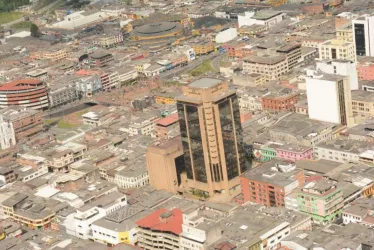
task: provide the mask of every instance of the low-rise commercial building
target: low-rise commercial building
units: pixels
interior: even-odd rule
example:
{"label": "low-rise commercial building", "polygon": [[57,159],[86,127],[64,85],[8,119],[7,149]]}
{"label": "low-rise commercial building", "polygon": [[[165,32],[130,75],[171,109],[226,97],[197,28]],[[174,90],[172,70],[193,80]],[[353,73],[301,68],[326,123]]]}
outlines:
{"label": "low-rise commercial building", "polygon": [[95,52],[89,56],[91,65],[94,67],[103,67],[109,65],[107,64],[114,60],[112,54],[105,52],[101,50]]}
{"label": "low-rise commercial building", "polygon": [[215,47],[213,42],[209,41],[198,41],[200,42],[192,43],[190,44],[194,51],[195,55],[205,55],[210,53],[214,51]]}
{"label": "low-rise commercial building", "polygon": [[116,70],[118,74],[118,80],[120,84],[121,85],[132,82],[132,81],[136,80],[138,76],[138,72],[136,68],[134,67],[129,67],[123,66],[125,67],[117,68]]}
{"label": "low-rise commercial building", "polygon": [[[69,223],[66,228],[68,234],[75,236],[82,239],[94,239],[93,234],[98,232],[93,232],[93,223],[98,220],[118,210],[127,205],[127,196],[117,191],[114,191],[100,197],[86,204],[82,207],[78,208],[73,218],[70,219]],[[114,235],[110,235],[106,237],[115,237]]]}
{"label": "low-rise commercial building", "polygon": [[25,109],[12,109],[8,108],[0,111],[0,116],[2,119],[3,127],[5,123],[7,124],[0,133],[3,140],[7,139],[7,144],[12,145],[16,143],[29,138],[43,131],[44,127],[43,113],[39,110]]}
{"label": "low-rise commercial building", "polygon": [[273,126],[269,130],[270,139],[277,142],[284,142],[293,143],[298,145],[311,146],[317,145],[319,143],[331,140],[335,132],[336,124],[316,121],[310,119],[306,119],[304,115],[298,114],[293,114],[284,118]]}
{"label": "low-rise commercial building", "polygon": [[54,171],[61,171],[65,172],[68,171],[68,168],[70,164],[83,158],[85,153],[87,152],[87,147],[86,145],[73,142],[69,142],[55,149],[45,153],[47,160],[46,162],[51,170]]}
{"label": "low-rise commercial building", "polygon": [[29,228],[39,230],[50,228],[52,219],[54,218],[57,212],[67,207],[67,204],[62,203],[54,200],[38,199],[23,193],[17,193],[12,196],[1,203],[1,206],[4,212],[4,215],[21,224]]}
{"label": "low-rise commercial building", "polygon": [[96,221],[92,223],[93,240],[99,242],[106,244],[112,245],[123,244],[136,244],[138,236],[137,235],[137,226],[135,222],[149,214],[142,206],[136,205],[128,205],[120,208],[114,212],[109,214],[103,218]]}
{"label": "low-rise commercial building", "polygon": [[348,138],[352,140],[363,141],[369,143],[374,143],[373,130],[374,132],[374,124],[369,122],[368,123],[360,124],[359,124],[348,129],[344,135],[348,136]]}
{"label": "low-rise commercial building", "polygon": [[351,162],[356,163],[360,162],[360,155],[366,151],[371,149],[371,146],[366,143],[366,142],[340,138],[335,140],[324,142],[314,146],[313,150],[313,154],[314,158],[318,159],[322,159],[334,161],[339,162]]}
{"label": "low-rise commercial building", "polygon": [[313,157],[313,148],[311,147],[293,144],[291,143],[288,143],[281,145],[276,149],[277,153],[276,152],[276,157],[287,161],[295,162],[299,160],[308,159],[312,159]]}
{"label": "low-rise commercial building", "polygon": [[73,81],[73,85],[74,83],[79,96],[83,96],[90,97],[94,95],[102,90],[102,86],[100,73],[99,72],[96,74],[92,74],[94,75],[82,77]]}
{"label": "low-rise commercial building", "polygon": [[45,81],[48,80],[48,72],[46,70],[42,69],[37,69],[32,71],[31,71],[27,73],[26,72],[26,76],[29,78],[38,79],[41,81]]}
{"label": "low-rise commercial building", "polygon": [[149,178],[146,166],[146,162],[145,157],[142,156],[135,159],[126,161],[124,164],[123,169],[116,171],[114,177],[114,181],[119,187],[128,189],[133,188],[139,188],[144,186],[148,184],[149,182]]}
{"label": "low-rise commercial building", "polygon": [[314,222],[320,224],[325,224],[333,221],[337,219],[341,214],[342,209],[343,205],[343,194],[342,190],[337,187],[332,181],[322,179],[318,181],[313,181],[306,184],[301,190],[298,194],[298,204],[300,211],[307,214],[311,216]]}
{"label": "low-rise commercial building", "polygon": [[54,48],[52,49],[40,50],[32,52],[30,56],[31,58],[39,60],[45,59],[46,60],[56,61],[60,61],[66,58],[67,58],[68,54],[66,49],[64,48]]}
{"label": "low-rise commercial building", "polygon": [[93,44],[100,46],[98,47],[106,48],[110,48],[114,47],[123,42],[123,36],[122,32],[112,32],[115,34],[104,34],[95,38]]}
{"label": "low-rise commercial building", "polygon": [[261,98],[262,106],[262,110],[275,111],[275,112],[284,111],[289,111],[293,112],[295,109],[295,105],[298,101],[299,93],[297,93],[289,91],[289,92],[284,91],[282,92],[276,93],[272,93],[268,95],[266,95]]}
{"label": "low-rise commercial building", "polygon": [[177,130],[178,132],[179,130],[179,121],[178,114],[174,113],[176,114],[173,114],[164,118],[160,119],[156,121],[155,131],[156,133],[156,137],[162,139],[168,139],[175,136],[173,136]]}
{"label": "low-rise commercial building", "polygon": [[62,86],[58,84],[56,85],[50,85],[48,91],[49,102],[49,106],[50,108],[54,108],[68,103],[76,101],[79,98],[77,90],[75,86],[73,85],[64,85]]}
{"label": "low-rise commercial building", "polygon": [[273,56],[270,55],[266,56],[249,56],[244,58],[243,63],[243,73],[256,73],[265,75],[267,81],[274,80],[279,80],[281,76],[286,74],[289,70],[287,56],[277,55],[279,56]]}
{"label": "low-rise commercial building", "polygon": [[[179,235],[184,231],[182,230],[183,216],[182,211],[178,209],[174,209],[168,212],[166,209],[160,209],[136,222],[138,226],[138,245],[142,248],[148,250],[156,248],[154,247],[161,248],[176,249],[180,249],[180,240]],[[155,238],[159,239],[156,241],[152,240]]]}
{"label": "low-rise commercial building", "polygon": [[14,170],[3,167],[0,167],[0,186],[2,186],[13,182],[16,181],[16,175],[14,171]]}
{"label": "low-rise commercial building", "polygon": [[368,56],[364,56],[359,58],[357,64],[357,71],[358,77],[360,81],[373,81],[374,79],[374,62],[373,58]]}
{"label": "low-rise commercial building", "polygon": [[142,119],[144,118],[139,118],[131,124],[130,123],[129,130],[129,136],[144,135],[150,136],[152,137],[156,137],[155,129],[156,123],[156,121],[160,118],[156,117],[149,117],[151,118]]}
{"label": "low-rise commercial building", "polygon": [[358,124],[363,122],[369,118],[373,117],[374,115],[374,92],[370,92],[361,90],[355,90],[357,91],[352,91],[352,112],[356,123]]}
{"label": "low-rise commercial building", "polygon": [[319,58],[323,60],[326,59],[332,60],[339,59],[347,60],[355,62],[356,60],[356,55],[354,43],[343,41],[345,40],[340,40],[334,39],[336,40],[330,40],[325,42],[320,45],[319,54]]}
{"label": "low-rise commercial building", "polygon": [[244,202],[249,201],[267,206],[285,206],[285,196],[291,193],[295,189],[304,185],[305,179],[303,170],[296,168],[296,166],[287,162],[278,160],[274,160],[261,165],[258,167],[248,171],[241,176],[241,185]]}

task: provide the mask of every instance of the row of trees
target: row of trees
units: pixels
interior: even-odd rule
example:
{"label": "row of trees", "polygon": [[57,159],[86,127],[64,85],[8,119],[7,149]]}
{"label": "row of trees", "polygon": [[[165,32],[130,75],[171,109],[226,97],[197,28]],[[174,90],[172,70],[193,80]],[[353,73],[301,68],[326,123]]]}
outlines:
{"label": "row of trees", "polygon": [[12,11],[21,6],[26,5],[30,3],[29,0],[0,0],[0,12],[8,12]]}

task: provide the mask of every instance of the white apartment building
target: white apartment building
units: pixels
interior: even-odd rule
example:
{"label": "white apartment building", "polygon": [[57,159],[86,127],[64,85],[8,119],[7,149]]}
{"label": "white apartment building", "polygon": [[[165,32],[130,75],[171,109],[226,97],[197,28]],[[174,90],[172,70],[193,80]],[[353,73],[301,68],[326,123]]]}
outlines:
{"label": "white apartment building", "polygon": [[239,14],[238,17],[238,26],[239,28],[243,26],[250,26],[255,24],[260,25],[264,25],[268,29],[274,26],[280,22],[285,19],[286,14],[281,12],[273,11],[260,11],[258,12],[244,12],[243,14]]}
{"label": "white apartment building", "polygon": [[70,226],[66,227],[67,233],[82,239],[93,239],[92,223],[106,216],[107,215],[116,211],[122,207],[127,205],[127,199],[125,195],[117,191],[110,193],[95,200],[89,203],[78,209],[73,218]]}
{"label": "white apartment building", "polygon": [[48,166],[43,164],[36,169],[30,166],[27,166],[22,168],[17,171],[18,177],[22,182],[27,182],[34,179],[39,177],[48,173]]}
{"label": "white apartment building", "polygon": [[122,169],[120,170],[115,173],[114,181],[119,187],[124,188],[136,188],[144,186],[148,184],[149,182],[149,177],[144,156],[142,156],[138,158],[125,163],[127,165]]}
{"label": "white apartment building", "polygon": [[92,75],[94,76],[90,76],[78,79],[79,80],[74,81],[75,86],[77,91],[80,95],[89,97],[97,93],[102,90],[102,85],[100,76],[96,75]]}
{"label": "white apartment building", "polygon": [[198,217],[198,209],[188,214],[184,213],[183,216],[182,232],[180,235],[180,248],[184,250],[196,250],[207,249],[209,245],[210,245],[219,239],[222,235],[221,228],[219,224],[212,222],[206,221],[205,222],[203,216],[196,220],[196,217]]}
{"label": "white apartment building", "polygon": [[225,43],[234,39],[238,36],[236,28],[226,28],[217,33],[217,35],[215,37],[215,42],[218,43]]}
{"label": "white apartment building", "polygon": [[353,37],[355,48],[355,54],[359,56],[374,56],[374,16],[372,16],[368,14],[366,14],[352,21],[352,25]]}
{"label": "white apartment building", "polygon": [[98,220],[92,224],[92,229],[94,240],[101,243],[115,245],[123,243],[128,244],[134,245],[137,241],[137,226],[135,222],[148,214],[148,213],[142,206],[134,205],[129,205],[121,208],[115,212],[110,214],[104,218]]}
{"label": "white apartment building", "polygon": [[95,127],[101,126],[101,122],[102,122],[99,115],[92,111],[86,113],[81,116],[83,120],[83,124],[87,125],[91,125]]}
{"label": "white apartment building", "polygon": [[361,223],[362,221],[365,217],[368,212],[368,210],[367,209],[363,209],[359,207],[357,207],[355,212],[351,211],[353,210],[351,206],[351,209],[348,208],[348,209],[342,211],[342,215],[343,223],[346,225],[352,223]]}
{"label": "white apartment building", "polygon": [[121,239],[120,234],[117,229],[117,227],[113,227],[113,228],[107,226],[107,227],[102,226],[100,222],[103,222],[100,220],[104,220],[105,219],[101,219],[93,223],[92,228],[92,232],[94,240],[100,242],[108,244],[115,245],[122,243]]}
{"label": "white apartment building", "polygon": [[117,69],[119,79],[118,79],[120,83],[121,84],[125,82],[133,80],[137,78],[138,76],[138,72],[136,68],[134,66],[133,68],[129,66],[128,67],[124,67],[119,69]]}
{"label": "white apartment building", "polygon": [[143,120],[139,118],[137,122],[136,120],[133,124],[129,125],[129,136],[144,135],[150,136],[152,137],[156,137],[155,130],[155,121],[159,119],[158,118],[154,118]]}
{"label": "white apartment building", "polygon": [[353,121],[351,107],[351,94],[349,82],[349,78],[344,76],[329,74],[323,74],[319,72],[311,70],[307,72],[308,77],[306,79],[309,118],[321,121],[351,126]]}
{"label": "white apartment building", "polygon": [[[338,139],[332,141],[324,142],[314,146],[313,149],[313,155],[315,159],[322,159],[344,163],[347,162],[351,162],[356,163],[360,162],[362,157],[366,154],[370,153],[370,146],[367,142],[363,141],[357,141],[348,139],[344,140],[342,139]],[[367,155],[366,158],[374,157],[371,153],[368,157]]]}
{"label": "white apartment building", "polygon": [[241,110],[250,111],[257,111],[262,110],[261,96],[255,96],[247,94],[244,94],[240,96],[238,100],[239,100],[239,106]]}
{"label": "white apartment building", "polygon": [[343,60],[326,60],[322,61],[316,61],[316,69],[321,71],[325,73],[339,75],[345,76],[349,77],[349,82],[351,91],[352,90],[358,90],[359,88],[358,80],[358,76],[356,68],[357,67],[357,63],[353,61]]}
{"label": "white apartment building", "polygon": [[330,160],[343,163],[346,162],[352,162],[356,163],[359,162],[359,156],[357,152],[355,152],[343,151],[337,148],[336,149],[332,148],[328,148],[324,147],[327,145],[318,145],[320,146],[316,146],[313,148],[313,152],[314,158],[321,159]]}
{"label": "white apartment building", "polygon": [[272,229],[261,235],[258,237],[263,241],[262,245],[263,249],[274,250],[278,248],[277,245],[280,244],[281,240],[287,237],[291,232],[290,223],[288,222],[281,222],[281,223]]}
{"label": "white apartment building", "polygon": [[16,143],[15,133],[14,131],[12,122],[4,120],[3,114],[2,116],[0,113],[0,149],[3,150],[15,145]]}

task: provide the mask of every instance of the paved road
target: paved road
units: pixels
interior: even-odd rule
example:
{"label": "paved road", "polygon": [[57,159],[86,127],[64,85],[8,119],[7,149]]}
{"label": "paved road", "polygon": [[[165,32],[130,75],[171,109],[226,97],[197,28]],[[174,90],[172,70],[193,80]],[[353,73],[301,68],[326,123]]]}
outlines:
{"label": "paved road", "polygon": [[224,57],[226,56],[225,52],[224,54],[220,54],[212,59],[211,64],[211,65],[215,71],[219,72],[220,70],[220,62],[223,58]]}

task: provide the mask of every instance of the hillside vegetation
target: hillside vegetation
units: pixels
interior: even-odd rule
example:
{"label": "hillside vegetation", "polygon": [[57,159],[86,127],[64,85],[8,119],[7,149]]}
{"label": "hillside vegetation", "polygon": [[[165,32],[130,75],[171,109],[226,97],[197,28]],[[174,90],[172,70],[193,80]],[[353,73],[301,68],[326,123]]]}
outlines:
{"label": "hillside vegetation", "polygon": [[17,8],[21,6],[29,4],[29,0],[0,0],[0,12],[9,12],[16,9]]}

